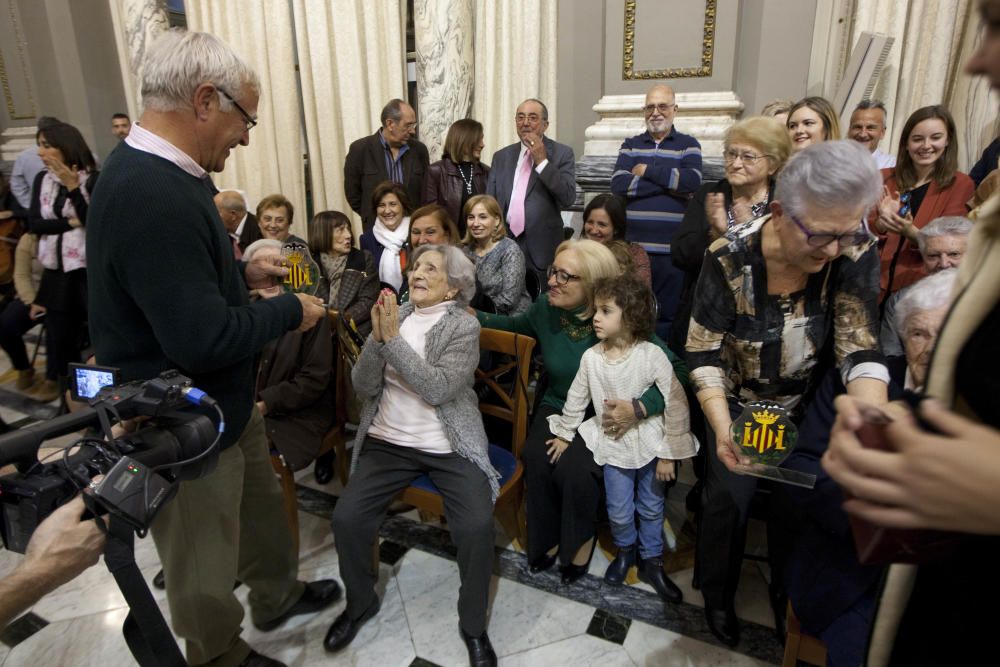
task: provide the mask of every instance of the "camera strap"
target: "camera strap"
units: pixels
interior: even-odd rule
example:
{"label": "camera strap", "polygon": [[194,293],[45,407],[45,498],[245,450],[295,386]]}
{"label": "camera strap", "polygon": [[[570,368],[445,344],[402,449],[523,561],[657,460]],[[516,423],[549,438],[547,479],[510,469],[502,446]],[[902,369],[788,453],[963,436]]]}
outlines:
{"label": "camera strap", "polygon": [[120,517],[109,515],[108,538],[105,549],[105,562],[109,571],[114,577],[130,609],[123,626],[123,633],[130,651],[140,667],[187,667],[186,662],[156,602],[135,562],[134,553],[134,528]]}

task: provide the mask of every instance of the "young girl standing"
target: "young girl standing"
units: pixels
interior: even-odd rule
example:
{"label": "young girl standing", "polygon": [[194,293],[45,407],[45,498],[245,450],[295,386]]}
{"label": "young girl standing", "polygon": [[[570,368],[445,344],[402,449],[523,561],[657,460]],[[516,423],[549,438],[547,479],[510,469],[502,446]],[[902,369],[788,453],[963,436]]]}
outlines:
{"label": "young girl standing", "polygon": [[[561,415],[549,416],[550,431],[557,437],[547,441],[551,462],[557,461],[578,431],[598,464],[603,466],[609,519],[618,554],[605,573],[605,582],[619,586],[636,560],[636,550],[641,559],[638,578],[651,585],[666,602],[681,602],[682,591],[664,575],[662,559],[665,484],[675,478],[677,460],[694,456],[699,444],[690,431],[688,403],[665,352],[650,340],[655,319],[654,298],[648,286],[629,274],[599,281],[594,290],[595,310],[593,325],[599,343],[584,353]],[[655,382],[667,402],[662,416],[646,418],[643,405],[637,399],[632,402],[641,421],[624,433],[601,428],[601,415],[606,397],[629,396],[638,397]],[[591,402],[597,415],[584,422],[585,411]],[[639,515],[637,532],[635,515]]]}

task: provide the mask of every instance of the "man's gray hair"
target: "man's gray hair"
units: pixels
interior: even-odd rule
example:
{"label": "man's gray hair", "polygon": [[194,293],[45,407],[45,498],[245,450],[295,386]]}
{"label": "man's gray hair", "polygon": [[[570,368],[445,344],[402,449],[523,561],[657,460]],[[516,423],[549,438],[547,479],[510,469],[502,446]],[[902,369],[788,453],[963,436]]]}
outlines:
{"label": "man's gray hair", "polygon": [[905,336],[907,320],[918,312],[934,310],[950,304],[953,286],[958,272],[958,268],[949,268],[926,277],[907,288],[905,294],[900,298],[895,310],[896,330]]}
{"label": "man's gray hair", "polygon": [[266,249],[276,249],[280,254],[283,244],[283,243],[275,239],[259,239],[249,245],[243,253],[242,256],[242,261],[246,262],[250,262],[255,254],[260,251]]}
{"label": "man's gray hair", "polygon": [[541,106],[542,112],[541,117],[543,121],[548,121],[548,111],[547,107],[540,99],[534,98],[527,98],[521,102],[520,106],[527,102],[534,102]]}
{"label": "man's gray hair", "polygon": [[458,305],[463,307],[468,305],[476,294],[476,271],[475,266],[465,253],[456,246],[429,244],[420,246],[414,251],[410,260],[410,268],[415,267],[419,258],[427,252],[435,251],[440,253],[444,260],[444,269],[449,287],[458,291],[454,299]]}
{"label": "man's gray hair", "polygon": [[887,111],[885,105],[881,100],[875,99],[866,99],[861,100],[856,106],[854,111],[877,109],[881,111],[883,115],[883,127],[884,129],[887,117]]}
{"label": "man's gray hair", "polygon": [[807,209],[818,211],[828,209],[843,210],[847,207],[860,207],[864,216],[876,204],[881,195],[882,181],[879,171],[867,148],[852,140],[834,140],[812,145],[795,155],[788,161],[778,177],[774,198],[794,215],[804,215]]}
{"label": "man's gray hair", "polygon": [[407,104],[404,100],[396,98],[389,101],[382,110],[380,117],[382,127],[386,127],[388,121],[391,120],[398,123],[402,117],[403,106]]}
{"label": "man's gray hair", "polygon": [[965,237],[970,234],[974,223],[968,218],[961,216],[944,216],[935,219],[927,225],[919,230],[917,240],[920,252],[924,253],[926,246],[927,240],[931,238],[947,236],[961,236]]}
{"label": "man's gray hair", "polygon": [[[141,93],[143,107],[154,111],[167,112],[191,107],[193,94],[200,84],[211,83],[236,99],[242,94],[244,87],[250,87],[255,95],[260,93],[259,77],[248,64],[227,45],[215,36],[207,33],[173,29],[163,32],[153,43],[144,57]],[[219,93],[220,109],[229,113],[233,108],[232,103]]]}

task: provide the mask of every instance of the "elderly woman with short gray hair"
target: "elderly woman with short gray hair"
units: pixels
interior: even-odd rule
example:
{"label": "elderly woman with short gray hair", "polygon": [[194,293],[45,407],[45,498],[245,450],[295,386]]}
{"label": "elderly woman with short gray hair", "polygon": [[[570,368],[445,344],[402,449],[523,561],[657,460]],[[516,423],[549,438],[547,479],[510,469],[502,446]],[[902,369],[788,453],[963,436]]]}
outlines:
{"label": "elderly woman with short gray hair", "polygon": [[479,321],[465,309],[475,292],[475,267],[460,249],[450,246],[424,245],[413,251],[409,276],[410,301],[399,307],[394,296],[384,290],[372,311],[372,331],[351,374],[355,389],[364,404],[353,452],[352,476],[334,511],[332,522],[347,599],[346,609],[331,625],[324,642],[328,651],[336,651],[349,644],[362,624],[377,613],[381,604],[375,590],[377,571],[371,554],[386,508],[399,492],[426,473],[441,493],[452,538],[456,545],[461,582],[458,604],[460,633],[467,646],[472,664],[497,664],[485,629],[493,554],[493,505],[499,490],[499,475],[489,462],[487,439],[472,382],[479,359]]}
{"label": "elderly woman with short gray hair", "polygon": [[[878,257],[874,239],[863,220],[880,196],[881,180],[869,153],[853,141],[829,141],[808,147],[794,156],[779,175],[769,215],[736,229],[709,246],[696,288],[686,347],[691,378],[709,425],[708,461],[696,561],[709,629],[723,642],[732,646],[738,641],[739,629],[733,606],[744,548],[748,510],[757,478],[734,473],[738,464],[746,462],[730,436],[732,421],[750,401],[765,400],[781,404],[796,423],[804,412],[804,399],[822,376],[821,355],[829,347],[849,393],[877,405],[885,402],[888,373],[878,346]],[[771,568],[780,569],[780,522],[768,521]],[[782,590],[772,584],[772,603],[779,628],[784,605]],[[780,572],[775,571],[771,581],[781,582]]]}

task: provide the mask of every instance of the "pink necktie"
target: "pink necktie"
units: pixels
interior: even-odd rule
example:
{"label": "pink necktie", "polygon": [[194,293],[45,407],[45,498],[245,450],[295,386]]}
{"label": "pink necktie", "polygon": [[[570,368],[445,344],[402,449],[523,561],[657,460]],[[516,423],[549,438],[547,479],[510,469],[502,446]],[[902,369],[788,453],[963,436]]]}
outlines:
{"label": "pink necktie", "polygon": [[525,227],[525,213],[524,204],[527,187],[530,179],[533,162],[529,153],[522,162],[515,178],[516,183],[512,192],[508,213],[508,222],[511,233],[518,238],[523,232]]}

